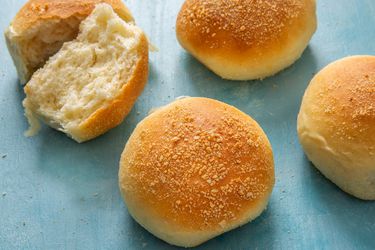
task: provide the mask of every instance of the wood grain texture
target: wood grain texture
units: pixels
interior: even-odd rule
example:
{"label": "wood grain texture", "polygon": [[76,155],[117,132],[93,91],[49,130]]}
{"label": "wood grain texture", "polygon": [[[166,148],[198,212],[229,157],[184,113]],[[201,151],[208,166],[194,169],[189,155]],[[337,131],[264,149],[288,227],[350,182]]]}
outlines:
{"label": "wood grain texture", "polygon": [[[228,103],[249,114],[258,121],[270,138],[275,153],[276,173],[277,182],[267,211],[254,222],[210,241],[199,249],[375,249],[375,203],[360,201],[345,194],[316,171],[306,159],[297,140],[296,119],[302,95],[313,74],[330,62],[345,56],[359,54],[375,54],[375,0],[332,0],[318,1],[319,28],[310,45],[298,62],[288,69],[264,81],[236,82],[221,80],[190,56],[179,46],[175,37],[175,22],[182,0],[125,0],[136,20],[160,51],[150,55],[150,79],[145,91],[124,123],[96,140],[80,145],[60,133],[45,127],[38,136],[30,139],[23,137],[23,132],[27,127],[21,104],[24,94],[18,83],[15,69],[7,52],[4,39],[0,41],[0,249],[174,249],[151,235],[135,223],[128,214],[119,194],[117,182],[118,161],[127,139],[137,123],[145,116],[151,108],[163,105],[182,95],[211,97]],[[25,0],[2,0],[0,27],[3,32]]]}

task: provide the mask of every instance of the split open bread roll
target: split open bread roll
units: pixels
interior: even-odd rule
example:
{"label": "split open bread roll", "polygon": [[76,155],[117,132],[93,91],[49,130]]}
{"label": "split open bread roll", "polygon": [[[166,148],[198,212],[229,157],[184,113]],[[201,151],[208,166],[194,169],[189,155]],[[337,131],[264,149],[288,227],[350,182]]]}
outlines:
{"label": "split open bread roll", "polygon": [[19,11],[6,31],[5,35],[8,47],[16,67],[20,81],[24,85],[35,71],[44,65],[44,63],[62,47],[63,43],[75,39],[78,33],[81,21],[87,17],[98,3],[108,3],[122,19],[129,22],[133,21],[131,14],[121,0],[29,0]]}
{"label": "split open bread roll", "polygon": [[118,125],[130,111],[137,98],[141,93],[147,80],[148,72],[148,42],[142,30],[133,24],[124,22],[112,9],[109,4],[99,4],[88,18],[82,21],[77,39],[70,42],[66,42],[60,50],[48,60],[44,67],[35,72],[25,88],[26,97],[23,103],[31,126],[26,135],[34,135],[39,127],[39,118],[51,126],[66,133],[78,142],[86,141],[95,137]]}
{"label": "split open bread roll", "polygon": [[289,66],[299,58],[307,46],[317,26],[315,0],[204,0],[186,0],[177,18],[176,29],[177,37],[181,45],[196,58],[217,74],[223,78],[235,80],[242,80],[261,79],[272,75]]}
{"label": "split open bread roll", "polygon": [[298,133],[300,141],[308,157],[316,167],[329,179],[345,191],[359,198],[367,200],[375,200],[375,56],[354,56],[339,60],[327,66],[314,77],[304,95],[298,119]]}
{"label": "split open bread roll", "polygon": [[271,146],[264,132],[252,118],[233,107],[221,102],[205,98],[183,98],[155,111],[141,122],[137,126],[127,143],[121,158],[119,174],[119,186],[129,211],[136,221],[153,234],[168,243],[179,246],[190,247],[200,244],[214,237],[244,224],[258,217],[266,207],[274,184],[274,164]]}

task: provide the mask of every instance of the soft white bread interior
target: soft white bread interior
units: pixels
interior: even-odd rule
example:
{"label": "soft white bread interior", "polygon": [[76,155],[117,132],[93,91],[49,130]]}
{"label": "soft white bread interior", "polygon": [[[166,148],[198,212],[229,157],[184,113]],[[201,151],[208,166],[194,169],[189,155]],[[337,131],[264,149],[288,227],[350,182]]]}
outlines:
{"label": "soft white bread interior", "polygon": [[375,56],[354,56],[339,60],[329,65],[319,72],[312,80],[304,95],[298,119],[298,133],[300,141],[308,157],[316,167],[329,179],[346,192],[361,199],[370,200],[375,200]]}
{"label": "soft white bread interior", "polygon": [[43,66],[50,56],[54,55],[62,46],[64,42],[74,40],[78,33],[80,22],[87,17],[98,3],[106,3],[110,4],[117,14],[125,21],[132,22],[133,19],[129,11],[121,0],[29,0],[19,11],[8,28],[5,33],[8,48],[15,64],[21,84],[25,84],[30,79],[32,74],[39,68]]}
{"label": "soft white bread interior", "polygon": [[261,127],[250,117],[232,106],[208,98],[191,98],[187,97],[174,102],[155,111],[138,124],[128,141],[121,157],[119,175],[119,186],[129,211],[135,220],[154,235],[171,244],[179,246],[190,247],[198,245],[214,237],[244,224],[258,217],[266,207],[274,185],[274,165],[271,145]]}
{"label": "soft white bread interior", "polygon": [[178,16],[176,26],[177,37],[181,45],[190,53],[214,72],[223,78],[234,80],[242,80],[261,79],[272,75],[289,66],[299,58],[307,46],[317,27],[315,0],[256,0],[252,1],[246,0],[186,0]]}
{"label": "soft white bread interior", "polygon": [[118,125],[130,110],[137,98],[141,93],[146,82],[148,74],[148,42],[142,30],[133,24],[124,22],[108,4],[99,4],[88,18],[81,23],[77,39],[67,43],[52,57],[48,60],[44,67],[35,72],[25,88],[26,97],[24,101],[24,106],[31,125],[27,135],[33,135],[37,132],[38,126],[37,119],[41,119],[51,126],[69,135],[78,142],[86,141],[95,137]]}

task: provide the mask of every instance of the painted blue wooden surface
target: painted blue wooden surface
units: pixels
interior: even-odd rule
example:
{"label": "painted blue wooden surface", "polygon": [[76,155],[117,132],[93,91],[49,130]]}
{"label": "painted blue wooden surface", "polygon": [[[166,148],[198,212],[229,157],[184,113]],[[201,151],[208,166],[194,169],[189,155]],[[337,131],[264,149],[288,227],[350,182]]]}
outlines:
{"label": "painted blue wooden surface", "polygon": [[[28,140],[22,135],[27,126],[21,104],[24,94],[18,83],[16,73],[6,49],[4,39],[0,41],[0,249],[175,249],[147,233],[130,218],[122,201],[117,186],[118,161],[124,145],[135,126],[151,108],[163,105],[182,95],[203,96],[219,99],[235,106],[254,117],[262,126],[270,138],[275,153],[277,182],[267,211],[254,222],[214,239],[203,245],[200,249],[375,249],[375,203],[360,201],[345,194],[316,171],[306,159],[297,140],[296,129],[296,118],[302,95],[313,74],[330,62],[344,56],[358,54],[375,54],[375,0],[320,0],[318,4],[319,29],[301,59],[290,68],[264,81],[236,82],[221,80],[185,52],[178,44],[175,37],[175,19],[182,1],[172,0],[126,0],[138,23],[161,51],[151,54],[150,76],[148,85],[129,116],[122,125],[93,141],[80,145],[60,133],[45,127],[38,136]],[[2,32],[25,0],[1,0],[0,23]]]}

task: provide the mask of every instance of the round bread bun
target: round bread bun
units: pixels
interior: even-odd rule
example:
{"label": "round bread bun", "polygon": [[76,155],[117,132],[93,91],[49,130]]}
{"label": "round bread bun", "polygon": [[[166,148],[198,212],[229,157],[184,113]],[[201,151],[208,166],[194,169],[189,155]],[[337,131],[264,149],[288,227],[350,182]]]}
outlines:
{"label": "round bread bun", "polygon": [[151,233],[170,244],[186,247],[196,246],[214,237],[244,224],[258,217],[266,207],[274,184],[274,165],[271,145],[261,128],[252,118],[235,108],[224,103],[206,98],[183,98],[157,110],[139,123],[126,145],[120,161],[119,181],[120,189],[129,211],[135,220]]}
{"label": "round bread bun", "polygon": [[8,28],[5,33],[8,48],[15,64],[21,84],[26,84],[36,70],[42,67],[46,61],[62,47],[63,43],[75,39],[78,33],[80,22],[90,15],[96,5],[102,3],[108,3],[122,19],[128,22],[135,22],[130,12],[121,0],[29,0],[19,11]]}
{"label": "round bread bun", "polygon": [[306,91],[298,117],[298,133],[300,141],[308,157],[317,168],[329,179],[349,194],[364,200],[375,200],[375,56],[354,56],[339,60],[327,66],[314,77]]}
{"label": "round bread bun", "polygon": [[317,26],[315,0],[204,0],[186,0],[178,16],[176,26],[177,37],[181,45],[190,53],[214,72],[225,79],[238,80],[262,79],[275,74],[295,62],[306,48]]}

